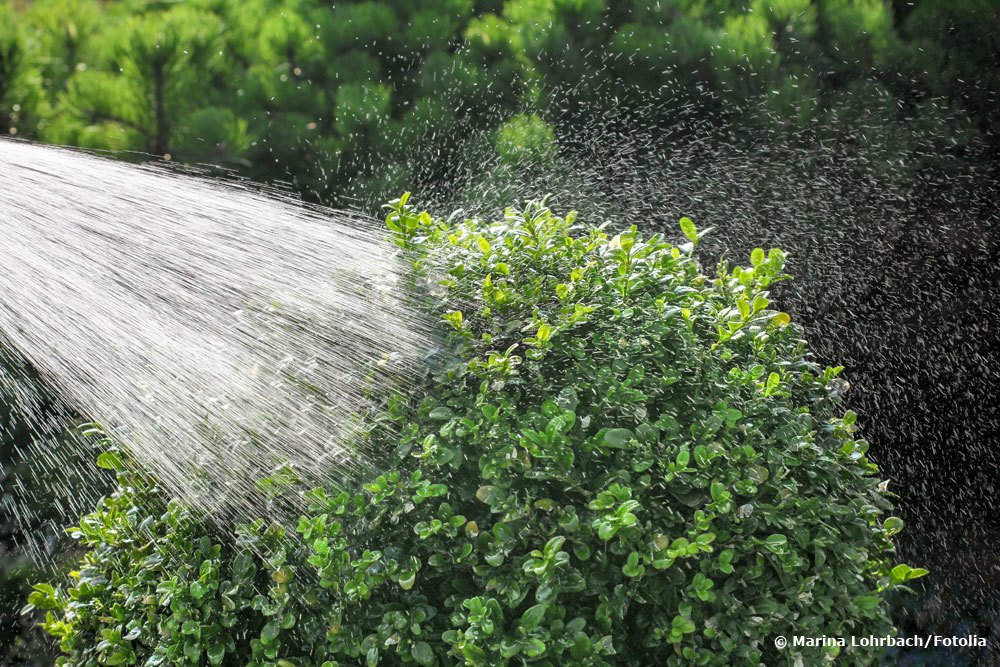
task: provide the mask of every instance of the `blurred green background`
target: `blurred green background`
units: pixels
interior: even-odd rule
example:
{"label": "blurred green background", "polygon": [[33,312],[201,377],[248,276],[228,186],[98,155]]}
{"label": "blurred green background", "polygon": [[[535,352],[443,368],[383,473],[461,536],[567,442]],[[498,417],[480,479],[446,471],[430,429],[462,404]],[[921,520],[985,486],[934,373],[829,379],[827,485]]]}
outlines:
{"label": "blurred green background", "polygon": [[59,0],[10,3],[0,3],[0,132],[51,143],[169,156],[171,160],[224,166],[255,179],[288,181],[308,198],[337,203],[351,196],[377,201],[424,182],[440,182],[465,164],[465,153],[477,142],[506,157],[572,136],[601,115],[641,107],[647,124],[669,126],[694,106],[700,119],[737,121],[747,131],[763,122],[792,131],[832,119],[841,124],[861,114],[915,127],[933,126],[941,147],[953,153],[983,138],[996,156],[999,32],[996,1],[988,0],[885,2],[878,0],[662,0],[656,3],[577,0],[325,2],[272,0],[167,2]]}

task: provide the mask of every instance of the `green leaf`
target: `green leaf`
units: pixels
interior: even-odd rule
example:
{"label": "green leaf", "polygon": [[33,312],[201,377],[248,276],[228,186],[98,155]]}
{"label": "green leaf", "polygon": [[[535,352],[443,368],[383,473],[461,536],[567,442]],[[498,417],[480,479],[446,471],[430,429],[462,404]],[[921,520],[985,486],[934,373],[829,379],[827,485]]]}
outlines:
{"label": "green leaf", "polygon": [[117,452],[109,451],[100,454],[97,458],[96,462],[98,466],[104,469],[120,471],[125,467],[122,459]]}
{"label": "green leaf", "polygon": [[190,589],[189,589],[192,596],[195,600],[199,600],[205,596],[209,591],[209,587],[198,581],[191,582]]}
{"label": "green leaf", "polygon": [[522,651],[524,655],[530,658],[534,658],[543,655],[546,651],[546,644],[537,638],[530,638],[522,641]]}
{"label": "green leaf", "polygon": [[558,535],[548,540],[543,550],[546,556],[552,556],[559,551],[566,540],[565,536]]}
{"label": "green leaf", "polygon": [[645,567],[640,562],[638,552],[632,551],[629,556],[626,563],[623,565],[622,570],[625,575],[633,578],[641,576],[645,572]]}
{"label": "green leaf", "polygon": [[777,389],[780,384],[780,375],[776,372],[771,372],[768,377],[765,384],[765,390],[764,392],[765,396],[769,396],[773,391]]}
{"label": "green leaf", "polygon": [[461,331],[463,326],[463,313],[460,311],[451,311],[442,316],[442,319],[449,323],[455,330]]}
{"label": "green leaf", "polygon": [[619,525],[608,522],[604,522],[599,525],[598,531],[598,535],[602,540],[607,541],[614,537],[617,533],[619,529]]}
{"label": "green leaf", "polygon": [[623,448],[631,441],[634,436],[631,430],[624,428],[612,428],[607,431],[604,436],[604,442],[609,446],[615,448]]}
{"label": "green leaf", "polygon": [[210,665],[217,665],[221,664],[225,656],[225,645],[214,641],[208,648],[206,654]]}
{"label": "green leaf", "polygon": [[765,539],[765,546],[771,551],[779,554],[787,550],[788,543],[787,536],[780,534],[772,534]]}
{"label": "green leaf", "polygon": [[866,595],[864,596],[860,596],[855,599],[856,604],[862,609],[868,611],[873,611],[879,607],[881,603],[881,598],[877,595]]}
{"label": "green leaf", "polygon": [[908,565],[904,564],[898,564],[891,570],[890,575],[894,582],[899,583],[906,582],[924,576],[928,574],[928,570],[921,568],[912,568]]}
{"label": "green leaf", "polygon": [[131,656],[130,656],[128,651],[124,649],[119,649],[114,652],[106,659],[104,664],[113,667],[124,665],[128,662]]}
{"label": "green leaf", "polygon": [[680,227],[685,237],[693,243],[698,242],[698,233],[695,225],[691,219],[687,217],[682,217],[680,220]]}
{"label": "green leaf", "polygon": [[904,522],[899,517],[891,516],[885,519],[882,524],[882,527],[888,536],[896,535],[902,531],[904,527]]}
{"label": "green leaf", "polygon": [[266,623],[261,631],[261,638],[265,643],[269,643],[275,640],[278,636],[280,632],[280,624],[276,621],[270,621]]}
{"label": "green leaf", "polygon": [[452,409],[446,406],[440,406],[433,409],[428,415],[430,419],[439,420],[444,420],[451,419],[454,415]]}
{"label": "green leaf", "polygon": [[711,497],[716,503],[720,503],[727,499],[726,496],[727,494],[725,485],[716,481],[711,483]]}
{"label": "green leaf", "polygon": [[435,657],[431,647],[427,642],[421,641],[415,644],[412,649],[411,654],[414,659],[418,664],[425,665],[432,665],[435,661]]}
{"label": "green leaf", "polygon": [[520,620],[520,626],[524,631],[529,633],[535,629],[540,624],[544,617],[546,612],[546,605],[540,604],[536,604],[525,611]]}
{"label": "green leaf", "polygon": [[676,457],[676,465],[682,468],[686,467],[690,461],[690,452],[686,449],[681,449],[678,453]]}
{"label": "green leaf", "polygon": [[477,489],[476,494],[477,499],[486,504],[492,504],[503,498],[503,491],[499,487],[492,485],[483,485]]}
{"label": "green leaf", "polygon": [[708,454],[709,454],[707,446],[701,445],[696,445],[694,452],[694,456],[696,463],[700,466],[706,466],[709,462]]}

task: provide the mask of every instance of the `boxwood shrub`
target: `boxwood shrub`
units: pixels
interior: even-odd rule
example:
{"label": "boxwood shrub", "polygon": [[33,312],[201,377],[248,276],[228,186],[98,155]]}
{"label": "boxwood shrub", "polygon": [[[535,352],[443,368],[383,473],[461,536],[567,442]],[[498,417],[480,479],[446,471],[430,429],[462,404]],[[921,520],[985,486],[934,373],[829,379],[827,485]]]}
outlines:
{"label": "boxwood shrub", "polygon": [[[785,277],[781,250],[753,250],[748,266],[720,266],[714,278],[702,273],[694,253],[700,234],[689,219],[681,220],[682,241],[578,224],[574,212],[561,218],[538,202],[494,220],[442,220],[410,207],[405,196],[392,204],[386,221],[395,241],[410,255],[423,306],[439,314],[443,345],[417,386],[394,394],[365,437],[375,463],[356,487],[301,490],[311,509],[288,528],[268,517],[241,525],[234,536],[161,493],[150,476],[120,470],[118,488],[71,531],[88,551],[67,584],[38,584],[29,607],[46,610],[45,628],[61,642],[61,665],[256,665],[272,667],[398,664],[703,665],[817,664],[840,655],[853,665],[878,661],[873,649],[775,647],[776,636],[850,637],[893,632],[882,601],[886,592],[925,572],[891,561],[899,519],[885,516],[887,492],[855,431],[855,415],[841,408],[836,369],[815,364],[789,316],[773,308],[768,290]],[[102,466],[119,467],[120,456],[104,456]]]}

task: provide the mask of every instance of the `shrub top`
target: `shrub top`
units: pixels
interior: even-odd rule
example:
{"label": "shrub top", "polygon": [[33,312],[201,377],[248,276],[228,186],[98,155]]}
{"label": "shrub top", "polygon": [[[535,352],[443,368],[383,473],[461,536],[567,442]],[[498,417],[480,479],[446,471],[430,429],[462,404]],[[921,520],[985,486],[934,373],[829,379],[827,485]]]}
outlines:
{"label": "shrub top", "polygon": [[855,414],[842,414],[834,384],[840,369],[817,367],[788,316],[771,308],[769,287],[785,277],[781,250],[753,250],[749,266],[720,267],[716,278],[704,276],[692,254],[700,236],[690,219],[682,219],[683,245],[631,229],[615,235],[556,215],[538,202],[494,220],[440,220],[409,207],[406,196],[394,202],[386,220],[397,244],[412,253],[416,282],[428,285],[425,305],[439,314],[448,345],[421,385],[392,399],[368,436],[381,470],[356,489],[307,491],[313,509],[299,520],[295,540],[264,520],[243,528],[238,541],[217,539],[181,505],[149,510],[157,492],[146,480],[121,472],[121,487],[76,529],[89,550],[71,588],[39,586],[32,604],[51,609],[46,627],[63,641],[64,665],[133,664],[322,665],[433,664],[781,664],[850,652],[853,665],[873,660],[871,648],[774,649],[774,637],[877,635],[892,631],[882,601],[886,590],[924,573],[889,561],[898,518],[879,519],[888,502],[863,440],[854,438]]}

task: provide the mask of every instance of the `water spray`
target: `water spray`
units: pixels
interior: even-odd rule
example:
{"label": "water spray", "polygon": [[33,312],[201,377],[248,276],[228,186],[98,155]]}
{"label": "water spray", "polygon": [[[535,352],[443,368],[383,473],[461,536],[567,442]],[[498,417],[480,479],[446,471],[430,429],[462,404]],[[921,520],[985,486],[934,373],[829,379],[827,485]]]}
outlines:
{"label": "water spray", "polygon": [[59,439],[71,414],[93,420],[169,491],[199,509],[256,517],[262,503],[259,481],[274,470],[286,470],[308,485],[336,481],[366,463],[363,424],[391,388],[404,386],[428,348],[429,324],[409,305],[405,261],[382,235],[380,222],[360,214],[305,206],[280,193],[176,173],[157,166],[137,166],[74,151],[6,141],[0,143],[0,234],[4,239],[3,268],[0,272],[0,319],[1,383],[29,415],[38,415],[39,387],[24,384],[28,367],[59,397],[61,407],[36,420],[29,458],[61,490],[68,517],[86,509],[95,500],[78,491],[80,476],[67,468],[76,453]]}

